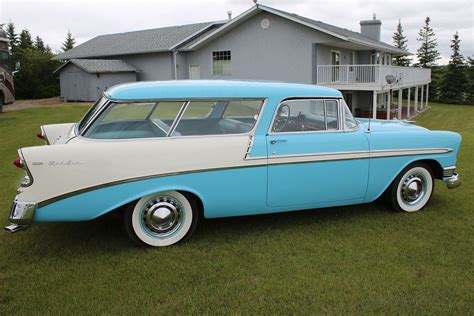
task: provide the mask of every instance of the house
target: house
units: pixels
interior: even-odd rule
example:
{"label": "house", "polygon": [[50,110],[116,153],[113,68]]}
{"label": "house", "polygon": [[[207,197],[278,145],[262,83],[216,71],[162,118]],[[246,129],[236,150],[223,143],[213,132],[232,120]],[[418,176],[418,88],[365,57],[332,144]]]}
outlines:
{"label": "house", "polygon": [[[339,89],[343,92],[346,101],[356,115],[388,118],[399,117],[409,117],[415,112],[426,108],[428,100],[428,86],[431,80],[430,69],[391,66],[392,57],[411,54],[380,41],[381,21],[375,19],[360,22],[360,33],[258,4],[236,17],[225,21],[210,22],[99,36],[55,57],[67,61],[70,66],[75,65],[83,60],[99,61],[108,60],[120,61],[136,70],[136,80],[213,79],[236,79],[273,80],[322,85]],[[69,100],[75,99],[67,87],[73,86],[77,76],[68,75],[67,65],[59,69],[61,85],[61,96]],[[402,109],[401,98],[396,106],[391,105],[391,91],[396,91],[401,96],[415,97],[408,107]],[[117,72],[117,76],[123,82],[131,81],[129,77]],[[96,76],[103,75],[97,71]]]}

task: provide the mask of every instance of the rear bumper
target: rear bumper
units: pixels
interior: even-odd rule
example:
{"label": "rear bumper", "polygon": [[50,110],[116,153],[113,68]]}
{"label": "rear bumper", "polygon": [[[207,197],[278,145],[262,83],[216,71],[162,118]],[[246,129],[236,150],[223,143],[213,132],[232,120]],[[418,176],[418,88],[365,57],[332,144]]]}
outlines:
{"label": "rear bumper", "polygon": [[9,218],[11,225],[6,226],[5,230],[12,233],[28,228],[33,222],[33,218],[37,207],[37,204],[33,202],[22,202],[15,200],[11,208]]}

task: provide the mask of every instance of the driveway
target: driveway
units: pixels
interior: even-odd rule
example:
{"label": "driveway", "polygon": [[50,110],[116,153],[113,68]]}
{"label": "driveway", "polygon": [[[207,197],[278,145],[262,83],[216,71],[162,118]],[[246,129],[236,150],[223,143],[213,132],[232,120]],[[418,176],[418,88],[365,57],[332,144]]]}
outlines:
{"label": "driveway", "polygon": [[11,111],[31,108],[50,107],[69,105],[89,106],[92,104],[88,102],[71,102],[67,103],[61,101],[59,97],[54,98],[40,99],[22,100],[18,100],[14,102],[16,103],[5,105],[3,107],[3,111],[6,112]]}

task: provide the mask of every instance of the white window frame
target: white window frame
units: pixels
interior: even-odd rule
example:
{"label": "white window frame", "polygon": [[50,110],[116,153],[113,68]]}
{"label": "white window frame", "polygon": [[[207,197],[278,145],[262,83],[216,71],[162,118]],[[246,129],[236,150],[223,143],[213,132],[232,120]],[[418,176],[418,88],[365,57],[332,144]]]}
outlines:
{"label": "white window frame", "polygon": [[[211,54],[211,63],[212,75],[215,76],[231,76],[232,74],[232,52],[229,48],[228,50],[224,50],[212,51]],[[221,52],[229,52],[229,68],[228,73],[224,73],[224,69],[223,68],[223,73],[219,74],[218,75],[215,71],[214,64],[214,53],[219,53]]]}

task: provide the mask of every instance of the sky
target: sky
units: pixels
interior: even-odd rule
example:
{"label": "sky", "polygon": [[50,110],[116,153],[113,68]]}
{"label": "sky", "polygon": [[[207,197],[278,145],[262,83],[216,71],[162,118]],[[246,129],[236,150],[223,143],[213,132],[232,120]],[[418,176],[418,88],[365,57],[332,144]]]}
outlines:
{"label": "sky", "polygon": [[[34,36],[38,35],[55,51],[59,50],[69,29],[78,45],[98,35],[193,23],[227,19],[227,12],[232,11],[233,18],[254,5],[253,0],[127,0],[39,0],[35,1],[11,0],[0,0],[0,23],[7,23],[11,21],[15,24],[18,34],[21,29],[28,29]],[[262,4],[355,31],[360,31],[359,21],[372,18],[373,13],[382,21],[382,41],[392,44],[392,36],[400,18],[407,38],[409,51],[415,54],[419,45],[416,40],[419,29],[423,26],[425,17],[429,16],[438,41],[438,49],[442,56],[438,64],[446,64],[451,54],[450,44],[454,33],[458,30],[461,41],[461,52],[466,56],[474,57],[474,36],[473,32],[474,0],[452,0],[448,1],[424,0],[329,0],[325,1],[297,0],[258,0]]]}

